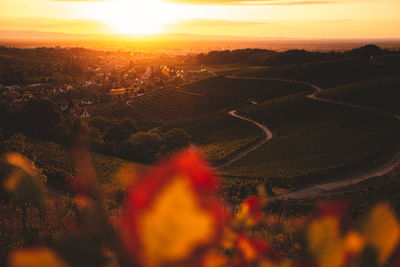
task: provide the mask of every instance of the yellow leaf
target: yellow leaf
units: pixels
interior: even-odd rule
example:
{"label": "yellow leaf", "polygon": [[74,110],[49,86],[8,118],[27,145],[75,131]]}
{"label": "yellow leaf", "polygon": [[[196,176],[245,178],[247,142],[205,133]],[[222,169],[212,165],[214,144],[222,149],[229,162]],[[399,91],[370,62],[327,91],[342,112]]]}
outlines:
{"label": "yellow leaf", "polygon": [[363,229],[363,233],[365,237],[367,243],[371,244],[377,249],[378,253],[378,259],[380,264],[384,264],[391,255],[393,251],[396,247],[398,243],[400,235],[400,229],[399,224],[395,215],[391,209],[388,204],[381,204],[374,207],[370,213],[366,222]]}
{"label": "yellow leaf", "polygon": [[139,223],[140,239],[145,254],[144,256],[152,267],[163,262],[174,261],[187,258],[195,249],[209,242],[212,238],[214,234],[215,222],[213,216],[200,206],[191,186],[189,181],[186,177],[176,176],[159,194],[156,198],[151,208],[142,215]]}
{"label": "yellow leaf", "polygon": [[312,222],[308,230],[307,234],[309,245],[310,252],[314,255],[318,262],[320,267],[334,267],[339,266],[343,263],[344,257],[344,250],[341,238],[339,234],[339,223],[336,217],[325,217],[316,220]]}
{"label": "yellow leaf", "polygon": [[32,249],[20,250],[14,252],[9,255],[9,259],[10,267],[67,267],[64,261],[56,254],[52,250],[44,248],[30,248]]}
{"label": "yellow leaf", "polygon": [[6,155],[6,160],[8,164],[12,165],[21,169],[31,176],[35,176],[36,174],[33,162],[28,159],[20,154],[16,153],[9,153],[7,154]]}

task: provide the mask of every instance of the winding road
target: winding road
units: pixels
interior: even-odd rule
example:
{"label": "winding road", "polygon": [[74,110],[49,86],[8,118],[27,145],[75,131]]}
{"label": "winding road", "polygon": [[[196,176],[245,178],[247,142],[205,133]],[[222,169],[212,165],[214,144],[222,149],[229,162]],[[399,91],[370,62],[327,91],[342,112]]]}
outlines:
{"label": "winding road", "polygon": [[229,116],[230,115],[236,118],[247,121],[254,124],[258,127],[263,131],[265,135],[265,139],[261,140],[261,141],[242,152],[236,155],[228,161],[221,165],[216,168],[220,168],[224,167],[233,163],[239,160],[251,152],[257,149],[264,144],[273,138],[273,134],[272,133],[266,126],[259,123],[253,120],[237,114],[237,110],[233,110],[229,112]]}
{"label": "winding road", "polygon": [[[400,163],[400,151],[398,151],[390,161],[378,168],[370,170],[363,174],[336,181],[311,186],[272,198],[271,200],[284,199],[299,199],[324,195],[329,193],[330,191],[358,183],[365,180],[375,177],[380,177],[394,170]],[[307,98],[320,102],[347,106],[352,108],[375,112],[384,115],[400,120],[400,115],[394,114],[366,106],[362,105],[354,104],[342,101],[328,99],[318,96],[314,93],[307,96]],[[248,121],[256,125],[266,133],[267,138],[263,140],[259,143],[238,155],[220,167],[228,165],[242,158],[262,145],[273,138],[271,131],[265,126],[257,122],[243,116],[237,115],[236,110],[229,112],[230,115],[239,119]],[[231,79],[252,80],[270,80],[286,82],[305,85],[311,87],[317,92],[322,91],[320,87],[306,82],[284,79],[252,77],[242,77],[230,75],[224,77]]]}

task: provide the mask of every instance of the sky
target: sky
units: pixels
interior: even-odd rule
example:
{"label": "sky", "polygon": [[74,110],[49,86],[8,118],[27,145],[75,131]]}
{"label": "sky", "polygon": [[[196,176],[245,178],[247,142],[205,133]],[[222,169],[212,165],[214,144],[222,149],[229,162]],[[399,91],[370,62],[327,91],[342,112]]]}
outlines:
{"label": "sky", "polygon": [[265,38],[385,38],[400,38],[400,0],[218,0],[67,0],[0,0],[0,31],[29,31],[52,32],[79,34],[153,34],[174,33]]}

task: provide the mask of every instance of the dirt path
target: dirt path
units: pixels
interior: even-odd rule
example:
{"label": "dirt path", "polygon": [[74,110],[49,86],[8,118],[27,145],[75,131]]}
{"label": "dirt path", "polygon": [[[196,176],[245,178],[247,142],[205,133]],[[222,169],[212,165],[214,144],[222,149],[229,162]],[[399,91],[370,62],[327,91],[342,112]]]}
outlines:
{"label": "dirt path", "polygon": [[[229,114],[229,115],[236,118],[247,121],[254,124],[258,127],[264,132],[265,138],[259,142],[251,146],[244,151],[242,151],[239,153],[235,155],[226,162],[221,165],[218,166],[214,169],[218,169],[229,165],[239,160],[244,157],[251,152],[257,149],[264,144],[273,138],[273,135],[271,131],[265,126],[253,120],[237,114],[237,110],[233,110],[227,113]],[[197,93],[190,92],[176,88],[175,87],[175,91],[176,91],[193,95],[198,96],[206,97],[207,96]]]}
{"label": "dirt path", "polygon": [[394,157],[388,162],[383,166],[377,169],[369,171],[361,175],[354,177],[347,178],[343,180],[311,186],[300,190],[295,191],[276,197],[270,200],[281,199],[300,199],[302,198],[319,196],[329,194],[330,191],[344,187],[356,184],[363,181],[367,180],[371,178],[378,177],[382,176],[392,171],[399,165],[400,161],[400,151],[398,151]]}
{"label": "dirt path", "polygon": [[[400,151],[398,151],[390,161],[378,168],[370,170],[363,174],[341,180],[315,185],[299,190],[298,190],[282,195],[276,197],[270,200],[281,199],[300,199],[302,198],[319,196],[327,194],[331,191],[337,189],[358,183],[374,177],[380,177],[394,170],[400,163]],[[307,98],[320,102],[347,106],[353,108],[374,112],[400,120],[400,115],[398,115],[383,111],[363,105],[354,104],[342,101],[329,99],[317,96],[315,92],[307,96]],[[316,92],[323,91],[320,87],[309,83],[285,79],[260,78],[256,77],[240,77],[231,75],[226,77],[231,79],[256,80],[271,80],[287,82],[305,85],[312,87]]]}
{"label": "dirt path", "polygon": [[217,169],[220,168],[227,166],[239,160],[244,157],[251,152],[257,149],[264,144],[273,138],[273,135],[271,131],[265,126],[253,120],[237,114],[237,110],[233,110],[229,112],[229,116],[230,115],[236,118],[247,121],[254,124],[258,127],[263,131],[265,135],[265,139],[261,140],[261,141],[242,152],[236,155],[228,161],[225,163],[217,167]]}

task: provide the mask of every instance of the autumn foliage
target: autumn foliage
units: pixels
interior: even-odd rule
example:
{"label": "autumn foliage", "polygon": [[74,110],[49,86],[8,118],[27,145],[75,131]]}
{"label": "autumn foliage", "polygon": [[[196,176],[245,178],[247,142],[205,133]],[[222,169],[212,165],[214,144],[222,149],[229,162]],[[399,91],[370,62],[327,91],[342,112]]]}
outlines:
{"label": "autumn foliage", "polygon": [[[277,251],[268,242],[251,237],[251,230],[266,222],[268,218],[264,211],[269,202],[263,191],[243,202],[238,211],[231,211],[220,195],[218,178],[196,149],[191,148],[158,165],[142,177],[137,177],[130,168],[126,167],[118,173],[118,178],[126,183],[130,180],[130,187],[119,213],[110,216],[104,209],[105,198],[109,196],[96,181],[88,154],[83,150],[78,153],[82,158],[77,163],[76,177],[73,183],[76,193],[74,198],[76,210],[76,220],[59,226],[68,229],[71,235],[48,247],[34,247],[15,250],[8,255],[8,263],[10,267],[69,266],[202,266],[208,267],[231,266],[366,266],[399,265],[397,248],[400,236],[400,223],[388,204],[380,204],[374,207],[361,222],[354,224],[349,221],[346,215],[347,204],[343,203],[321,203],[318,207],[318,211],[297,225],[296,229],[303,238],[300,249],[303,255],[301,259],[290,258],[284,251]],[[5,159],[14,168],[5,183],[6,189],[21,203],[36,205],[42,210],[46,210],[45,200],[47,196],[40,173],[29,160],[17,154],[8,154]]]}

